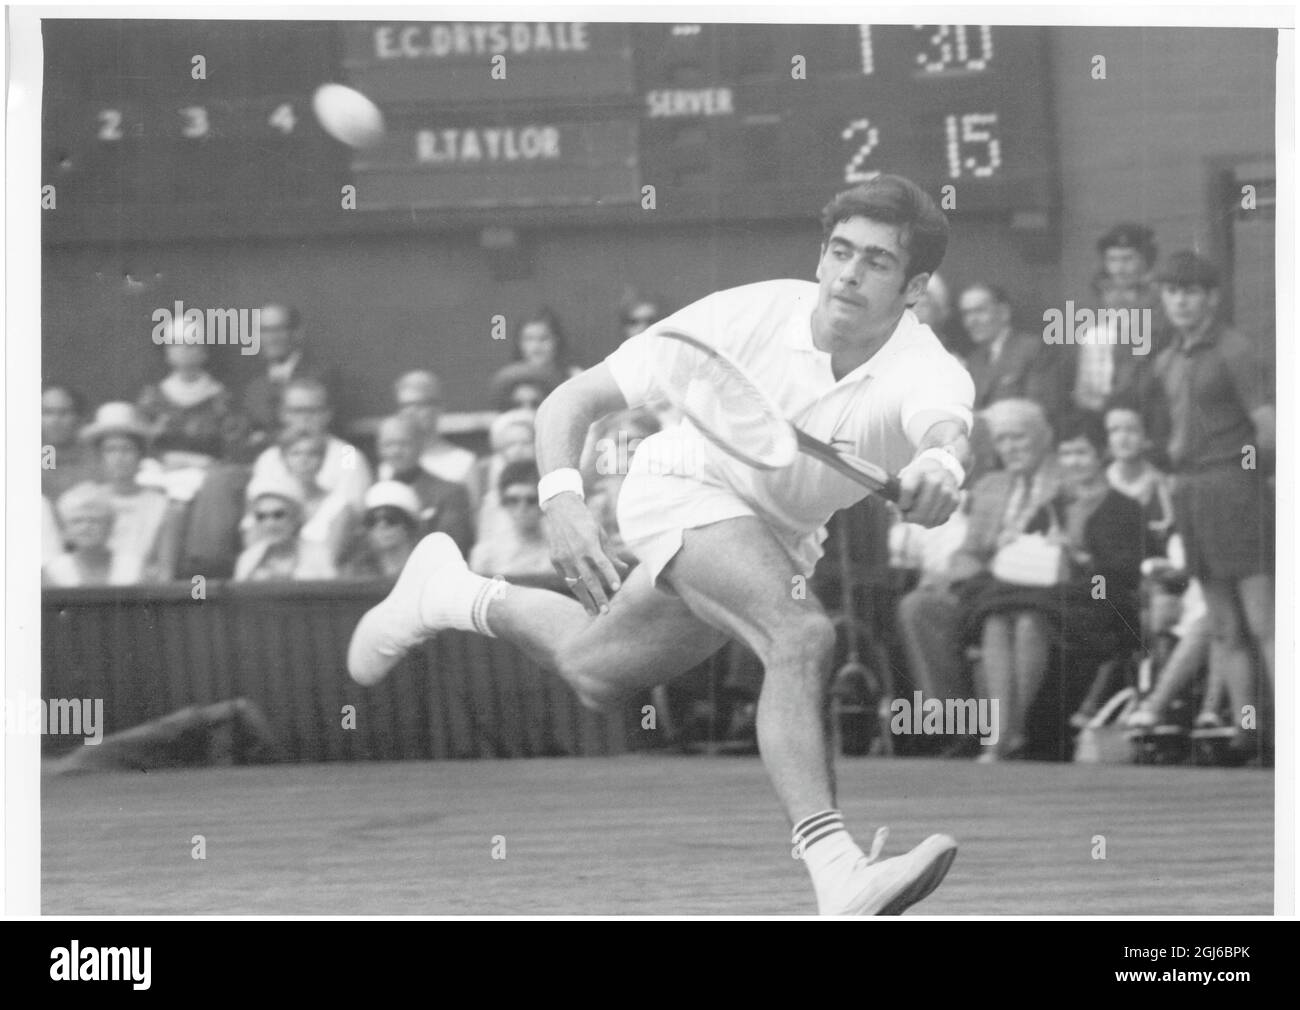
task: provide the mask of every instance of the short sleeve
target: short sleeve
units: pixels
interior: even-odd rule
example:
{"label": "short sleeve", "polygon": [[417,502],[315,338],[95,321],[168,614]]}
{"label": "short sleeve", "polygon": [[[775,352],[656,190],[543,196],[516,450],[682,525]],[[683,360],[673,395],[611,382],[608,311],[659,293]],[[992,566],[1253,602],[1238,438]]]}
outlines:
{"label": "short sleeve", "polygon": [[934,424],[947,420],[956,420],[964,424],[969,435],[973,420],[974,386],[970,374],[953,358],[930,358],[924,370],[913,372],[910,388],[904,395],[901,406],[901,422],[905,433],[913,446],[919,445],[926,433]]}
{"label": "short sleeve", "polygon": [[641,406],[654,398],[654,377],[658,365],[665,364],[658,356],[672,353],[667,341],[656,341],[653,334],[662,329],[678,330],[729,351],[728,342],[734,334],[731,325],[736,319],[734,289],[713,294],[694,302],[655,324],[642,333],[627,339],[604,360],[629,407]]}

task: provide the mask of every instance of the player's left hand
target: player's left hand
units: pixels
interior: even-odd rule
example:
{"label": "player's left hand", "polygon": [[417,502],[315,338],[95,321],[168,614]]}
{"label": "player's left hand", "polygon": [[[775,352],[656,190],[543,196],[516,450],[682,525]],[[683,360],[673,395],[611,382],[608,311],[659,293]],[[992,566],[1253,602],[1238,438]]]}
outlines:
{"label": "player's left hand", "polygon": [[942,525],[954,513],[959,501],[959,488],[953,475],[940,463],[932,459],[917,459],[898,472],[900,492],[897,504],[905,521],[931,527]]}

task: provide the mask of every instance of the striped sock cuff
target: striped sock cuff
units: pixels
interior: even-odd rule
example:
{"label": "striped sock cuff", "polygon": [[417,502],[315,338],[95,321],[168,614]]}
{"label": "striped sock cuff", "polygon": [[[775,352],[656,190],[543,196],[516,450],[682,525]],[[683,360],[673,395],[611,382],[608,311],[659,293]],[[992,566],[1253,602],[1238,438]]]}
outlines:
{"label": "striped sock cuff", "polygon": [[475,595],[471,610],[471,620],[476,631],[480,634],[490,637],[496,637],[488,625],[487,615],[490,604],[505,593],[508,584],[499,576],[490,580],[484,580]]}
{"label": "striped sock cuff", "polygon": [[826,837],[844,829],[842,812],[836,808],[809,816],[795,825],[792,834],[792,843],[804,850]]}

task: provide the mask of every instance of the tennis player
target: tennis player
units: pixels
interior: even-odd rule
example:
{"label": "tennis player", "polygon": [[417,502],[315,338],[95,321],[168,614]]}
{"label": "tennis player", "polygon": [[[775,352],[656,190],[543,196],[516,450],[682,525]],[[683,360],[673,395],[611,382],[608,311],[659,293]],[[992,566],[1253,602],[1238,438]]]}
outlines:
{"label": "tennis player", "polygon": [[577,598],[472,575],[451,539],[434,533],[417,547],[388,598],[362,617],[347,657],[351,676],[362,684],[375,684],[414,645],[448,627],[506,639],[564,679],[588,706],[601,707],[687,671],[734,637],[756,652],[766,671],[756,714],[760,752],[812,880],[821,914],[897,914],[933,891],[957,853],[954,839],[935,834],[906,854],[880,859],[887,829],[878,830],[868,855],[853,841],[837,808],[824,708],[836,634],[822,606],[801,588],[819,558],[829,516],[865,496],[864,488],[805,454],[785,470],[760,470],[740,463],[684,422],[647,438],[635,453],[617,505],[620,532],[640,563],[628,573],[606,550],[600,526],[585,505],[577,466],[589,425],[608,413],[656,400],[654,358],[669,341],[654,337],[659,328],[679,329],[716,345],[742,366],[800,429],[898,473],[903,517],[930,527],[945,522],[956,506],[966,460],[974,390],[970,377],[909,309],[923,294],[947,247],[948,221],[926,193],[904,177],[883,176],[836,196],[823,212],[824,237],[814,283],[794,279],[757,283],[709,295],[624,343],[601,364],[567,381],[542,403],[536,424],[540,488],[554,563]]}

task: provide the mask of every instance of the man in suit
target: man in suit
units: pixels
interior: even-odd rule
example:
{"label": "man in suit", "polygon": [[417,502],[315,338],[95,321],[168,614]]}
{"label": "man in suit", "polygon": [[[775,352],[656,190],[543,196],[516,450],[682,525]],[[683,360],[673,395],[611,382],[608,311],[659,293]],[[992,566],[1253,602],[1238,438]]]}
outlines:
{"label": "man in suit", "polygon": [[277,303],[270,303],[261,307],[259,327],[262,359],[266,368],[247,383],[243,396],[243,410],[250,420],[251,430],[249,450],[252,456],[266,447],[276,435],[280,420],[280,404],[285,389],[291,380],[305,378],[315,379],[325,386],[333,403],[339,390],[337,370],[332,366],[325,366],[314,360],[305,347],[301,317],[296,308]]}
{"label": "man in suit", "polygon": [[[1039,335],[1014,331],[1012,324],[1012,307],[1005,291],[993,284],[978,282],[967,287],[958,300],[963,325],[974,347],[965,362],[975,384],[975,408],[978,413],[996,402],[1009,399],[1025,399],[1040,404],[1051,424],[1069,404],[1070,360],[1066,349],[1046,344]],[[976,460],[973,479],[998,466],[997,458],[986,427],[978,418],[972,441]]]}

